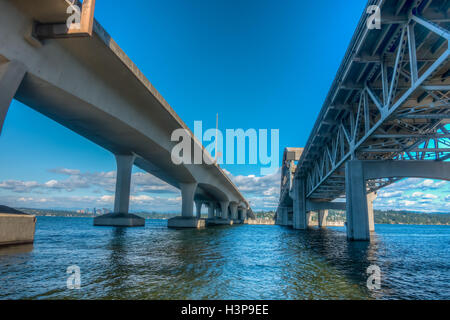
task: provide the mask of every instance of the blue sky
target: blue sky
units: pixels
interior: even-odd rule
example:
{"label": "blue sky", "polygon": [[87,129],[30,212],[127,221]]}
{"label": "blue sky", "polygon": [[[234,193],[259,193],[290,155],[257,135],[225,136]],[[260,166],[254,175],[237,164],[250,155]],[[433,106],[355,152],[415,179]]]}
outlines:
{"label": "blue sky", "polygon": [[[215,114],[219,112],[219,126],[223,131],[227,128],[280,129],[280,159],[284,146],[304,146],[366,4],[366,0],[328,1],[261,1],[213,0],[97,1],[95,17],[136,64],[192,130],[195,120],[202,120],[204,128],[215,128]],[[5,151],[0,158],[0,203],[25,207],[61,208],[112,207],[115,161],[110,153],[23,105],[13,101],[0,140],[0,149]],[[449,208],[449,185],[444,182],[423,192],[420,179],[399,182],[409,184],[411,188],[402,191],[402,186],[393,185],[380,193],[398,191],[393,197],[380,197],[374,205],[383,208],[407,208],[444,211]],[[222,165],[257,209],[273,209],[278,199],[279,173],[259,178],[259,165]],[[179,192],[135,168],[133,180],[133,195],[131,205],[132,210],[179,211]]]}

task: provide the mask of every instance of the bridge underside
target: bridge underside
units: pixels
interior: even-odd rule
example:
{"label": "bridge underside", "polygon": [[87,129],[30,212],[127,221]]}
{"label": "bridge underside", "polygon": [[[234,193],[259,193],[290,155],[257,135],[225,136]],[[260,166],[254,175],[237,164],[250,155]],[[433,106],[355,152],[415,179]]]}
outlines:
{"label": "bridge underside", "polygon": [[[417,7],[413,8],[404,1],[385,1],[381,8],[383,24],[381,30],[368,30],[363,23],[357,32],[320,115],[304,153],[299,162],[297,175],[305,175],[307,198],[321,200],[333,200],[345,194],[345,162],[350,159],[369,160],[444,160],[450,157],[450,148],[448,127],[450,116],[449,90],[450,90],[448,32],[449,22],[439,22],[441,13],[448,14],[448,5],[441,9],[442,1],[421,1]],[[368,183],[372,192],[394,181],[389,179],[384,180],[374,179]],[[401,20],[404,16],[411,13],[411,19]]]}
{"label": "bridge underside", "polygon": [[[348,176],[350,161],[380,161],[380,173],[358,181],[366,194],[371,194],[403,177],[420,177],[423,170],[434,170],[434,163],[443,162],[446,169],[450,170],[446,161],[450,156],[450,80],[449,43],[450,35],[449,2],[433,0],[413,1],[369,1],[369,5],[379,5],[381,10],[381,29],[369,29],[366,24],[368,14],[364,13],[301,157],[297,164],[294,181],[291,189],[281,188],[280,205],[289,197],[293,198],[294,218],[294,228],[306,228],[305,218],[299,216],[298,212],[304,212],[307,201],[327,203],[336,199],[347,197],[347,223],[351,222],[355,226],[348,226],[347,231],[350,239],[367,240],[369,236],[367,230],[367,199],[358,203],[353,197],[353,188],[357,178]],[[352,216],[356,202],[366,218],[362,222]],[[415,163],[406,176],[402,172],[399,163]],[[381,174],[392,166],[396,166],[390,175]],[[437,180],[444,176],[431,174]],[[358,230],[363,224],[364,231]]]}
{"label": "bridge underside", "polygon": [[135,222],[125,222],[136,218],[128,216],[131,170],[134,164],[182,191],[182,217],[194,218],[193,201],[212,202],[223,207],[223,217],[230,217],[228,206],[234,204],[247,214],[253,215],[248,203],[231,180],[218,165],[174,164],[171,152],[178,141],[172,141],[172,133],[177,129],[184,130],[190,140],[193,153],[204,150],[202,145],[170,106],[97,21],[93,21],[92,36],[40,39],[32,32],[33,26],[65,22],[67,5],[66,0],[45,0],[39,1],[17,0],[0,0],[0,132],[11,102],[14,98],[114,154],[117,160],[117,181],[114,213],[123,215],[118,225],[135,225]]}

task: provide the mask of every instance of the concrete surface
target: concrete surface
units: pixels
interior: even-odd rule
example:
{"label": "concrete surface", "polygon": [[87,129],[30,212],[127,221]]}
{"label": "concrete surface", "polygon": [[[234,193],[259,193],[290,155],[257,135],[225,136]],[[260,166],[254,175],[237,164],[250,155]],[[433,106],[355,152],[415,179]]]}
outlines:
{"label": "concrete surface", "polygon": [[0,246],[7,245],[28,244],[34,242],[36,219],[35,215],[2,213],[0,211]]}
{"label": "concrete surface", "polygon": [[[39,1],[17,0],[0,0],[0,128],[13,98],[120,157],[133,156],[133,164],[182,191],[182,217],[192,217],[193,200],[224,202],[248,203],[235,185],[217,164],[174,164],[171,154],[173,149],[180,141],[172,141],[172,133],[178,129],[184,130],[190,139],[193,153],[203,153],[204,147],[163,97],[98,22],[94,21],[92,37],[59,39],[49,39],[36,46],[28,41],[34,21],[49,23],[65,21],[67,4],[65,0],[45,0]],[[127,213],[129,193],[129,159],[124,159],[121,164],[118,159],[118,180],[116,192],[115,212]],[[205,157],[214,162],[206,151]]]}
{"label": "concrete surface", "polygon": [[145,219],[136,215],[127,213],[110,213],[94,218],[94,226],[107,226],[128,227],[137,227],[145,225]]}
{"label": "concrete surface", "polygon": [[206,225],[205,219],[199,219],[195,217],[175,217],[168,220],[168,227],[171,228],[195,228],[199,229],[200,228],[204,228]]}
{"label": "concrete surface", "polygon": [[218,225],[233,225],[234,223],[234,221],[229,219],[225,219],[218,217],[217,217],[210,219],[206,219],[206,224],[211,226]]}

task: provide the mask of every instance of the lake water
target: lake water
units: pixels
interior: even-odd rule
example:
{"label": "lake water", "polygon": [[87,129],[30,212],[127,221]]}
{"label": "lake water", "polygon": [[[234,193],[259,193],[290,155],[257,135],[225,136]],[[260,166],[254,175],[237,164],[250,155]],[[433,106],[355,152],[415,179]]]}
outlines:
{"label": "lake water", "polygon": [[[278,226],[249,226],[217,227],[200,230],[167,230],[165,220],[147,220],[145,228],[128,228],[94,227],[90,218],[38,217],[34,246],[7,247],[0,250],[0,299],[58,299],[63,298],[86,299],[371,299],[450,299],[450,226],[418,226],[376,225],[376,239],[370,243],[346,241],[345,228],[330,228],[323,230],[300,231]],[[381,290],[368,291],[366,268],[375,264],[381,268]],[[67,290],[67,268],[72,265],[80,266],[81,273],[81,290]]]}

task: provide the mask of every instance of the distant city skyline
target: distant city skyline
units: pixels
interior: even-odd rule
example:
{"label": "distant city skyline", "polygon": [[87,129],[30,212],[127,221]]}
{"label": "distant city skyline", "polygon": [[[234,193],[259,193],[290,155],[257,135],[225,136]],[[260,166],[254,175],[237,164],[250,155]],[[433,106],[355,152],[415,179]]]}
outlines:
{"label": "distant city skyline", "polygon": [[[280,129],[279,160],[285,147],[301,147],[305,145],[367,1],[363,0],[348,0],[344,6],[338,1],[305,2],[296,1],[274,2],[246,1],[240,2],[218,1],[112,1],[96,3],[96,18],[141,70],[193,132],[195,121],[203,121],[206,128],[215,128],[216,113],[220,116],[219,129]],[[16,207],[74,209],[99,207],[112,208],[115,188],[115,161],[112,154],[89,141],[18,102],[14,101],[8,113],[0,140],[0,204]],[[450,182],[420,179],[405,179],[381,190],[374,205],[376,209],[386,209],[432,212],[450,212]],[[276,209],[279,195],[280,171],[260,177],[260,165],[225,165],[223,167],[256,211]],[[137,168],[133,169],[131,211],[179,212],[181,204],[180,191]],[[299,39],[309,39],[308,50],[303,47],[304,43]]]}

